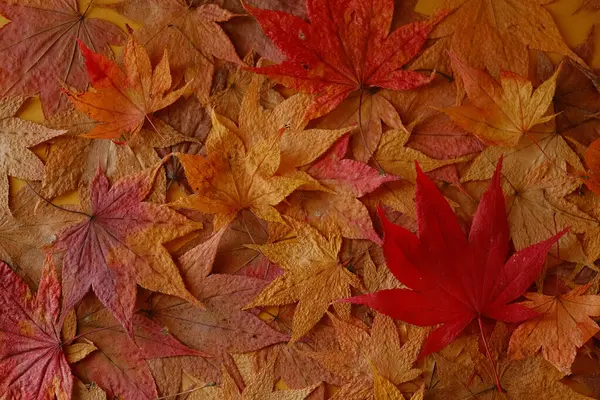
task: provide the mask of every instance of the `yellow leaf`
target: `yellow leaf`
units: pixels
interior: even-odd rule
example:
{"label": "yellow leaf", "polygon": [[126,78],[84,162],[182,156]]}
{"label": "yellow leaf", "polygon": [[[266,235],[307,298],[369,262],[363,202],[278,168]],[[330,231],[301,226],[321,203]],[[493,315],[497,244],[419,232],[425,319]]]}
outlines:
{"label": "yellow leaf", "polygon": [[578,349],[582,346],[594,335],[600,330],[598,324],[589,317],[594,316],[600,316],[600,295],[584,295],[589,286],[585,284],[567,293],[556,296],[548,296],[536,293],[526,293],[525,297],[530,300],[522,304],[537,311],[541,315],[522,324],[515,331],[510,339],[509,353],[512,359],[520,359],[533,356],[541,349],[543,357],[550,362],[563,373],[569,374]]}

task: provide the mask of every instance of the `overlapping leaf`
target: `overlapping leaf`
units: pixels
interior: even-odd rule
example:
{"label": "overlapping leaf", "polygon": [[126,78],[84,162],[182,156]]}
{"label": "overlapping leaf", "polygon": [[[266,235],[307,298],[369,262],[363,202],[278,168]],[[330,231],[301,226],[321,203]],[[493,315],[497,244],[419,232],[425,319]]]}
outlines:
{"label": "overlapping leaf", "polygon": [[408,24],[390,33],[394,7],[393,1],[387,0],[368,3],[358,0],[347,2],[307,0],[307,6],[310,23],[286,13],[269,11],[245,6],[259,22],[267,34],[286,56],[287,60],[278,65],[260,68],[255,71],[269,76],[285,85],[318,96],[306,111],[306,117],[310,119],[327,113],[341,103],[351,92],[371,87],[379,87],[397,90],[411,89],[429,82],[431,78],[416,72],[400,69],[414,57],[423,45],[430,31],[445,15],[441,14],[428,21]]}
{"label": "overlapping leaf", "polygon": [[110,45],[120,45],[125,37],[124,33],[116,26],[107,21],[91,16],[94,10],[93,1],[58,0],[9,0],[0,3],[0,13],[11,22],[2,27],[0,38],[0,53],[3,59],[3,78],[0,83],[0,91],[2,95],[13,94],[26,96],[40,94],[45,115],[50,116],[57,112],[67,110],[68,100],[61,94],[60,87],[62,83],[84,90],[88,80],[83,64],[83,59],[74,41],[80,40],[88,47],[102,54],[112,54]]}
{"label": "overlapping leaf", "polygon": [[153,125],[150,119],[151,114],[173,103],[182,95],[184,88],[171,91],[172,81],[166,48],[161,59],[153,71],[149,57],[145,49],[130,36],[123,54],[125,72],[114,61],[101,54],[96,53],[87,47],[80,40],[79,45],[86,60],[87,71],[94,91],[83,92],[65,91],[76,108],[87,115],[92,119],[101,122],[85,135],[90,138],[117,139],[123,137],[127,139],[137,136],[146,122],[151,125],[156,134],[160,137],[169,133]]}
{"label": "overlapping leaf", "polygon": [[126,177],[111,186],[103,172],[100,169],[90,185],[90,200],[86,206],[88,214],[82,214],[82,221],[61,231],[52,246],[52,251],[64,253],[62,278],[64,294],[63,310],[68,310],[84,297],[90,288],[124,326],[128,332],[132,333],[132,318],[135,302],[136,284],[149,289],[179,296],[199,305],[198,301],[187,290],[171,257],[163,246],[164,243],[199,228],[201,224],[189,220],[165,206],[144,202],[152,188],[156,171],[152,170]]}

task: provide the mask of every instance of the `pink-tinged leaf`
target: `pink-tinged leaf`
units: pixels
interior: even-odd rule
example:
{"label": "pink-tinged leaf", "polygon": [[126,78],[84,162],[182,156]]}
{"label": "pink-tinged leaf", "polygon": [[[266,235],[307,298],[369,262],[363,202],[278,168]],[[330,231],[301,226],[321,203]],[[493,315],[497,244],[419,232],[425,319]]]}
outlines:
{"label": "pink-tinged leaf", "polygon": [[133,339],[129,336],[109,311],[93,298],[87,296],[77,309],[78,340],[91,340],[98,350],[73,366],[78,377],[85,382],[94,382],[106,392],[110,398],[116,397],[134,400],[145,400],[154,399],[158,396],[152,375],[147,360],[166,357],[189,356],[201,361],[212,356],[184,346],[172,335],[167,328],[149,319],[140,313],[133,316]]}
{"label": "pink-tinged leaf", "polygon": [[0,261],[0,336],[0,397],[8,399],[39,400],[52,400],[56,397],[60,399],[70,399],[73,386],[73,378],[69,365],[63,352],[60,333],[61,328],[58,322],[59,317],[61,289],[52,262],[47,260],[37,295],[34,297],[29,288],[12,270],[6,263]]}
{"label": "pink-tinged leaf", "polygon": [[143,202],[152,188],[154,173],[149,171],[125,177],[112,185],[100,169],[90,186],[89,216],[59,233],[51,250],[64,253],[62,276],[64,294],[63,311],[73,308],[91,288],[98,297],[131,334],[132,332],[132,317],[134,309],[137,283],[149,289],[179,296],[197,305],[198,301],[187,291],[176,265],[162,244],[199,228],[201,224],[192,222],[164,205]]}
{"label": "pink-tinged leaf", "polygon": [[3,77],[0,83],[0,91],[5,95],[9,94],[29,96],[39,94],[46,117],[67,109],[69,102],[61,93],[61,83],[65,83],[69,86],[84,89],[87,85],[88,79],[79,50],[75,44],[77,40],[103,54],[113,54],[109,45],[120,45],[126,36],[116,25],[87,15],[89,8],[81,9],[77,0],[49,0],[47,1],[7,1],[0,3],[0,14],[11,21],[1,28],[0,41],[0,52],[3,62]]}
{"label": "pink-tinged leaf", "polygon": [[381,239],[374,230],[371,218],[367,209],[361,201],[350,195],[313,191],[297,192],[288,198],[290,206],[285,213],[296,219],[307,222],[326,235],[337,234],[350,239],[367,239],[381,245]]}
{"label": "pink-tinged leaf", "polygon": [[373,191],[386,182],[397,180],[395,176],[381,173],[368,165],[358,161],[343,158],[347,151],[349,140],[349,136],[344,136],[324,155],[307,170],[307,172],[325,186],[333,190],[344,193],[348,193],[356,197],[361,197]]}

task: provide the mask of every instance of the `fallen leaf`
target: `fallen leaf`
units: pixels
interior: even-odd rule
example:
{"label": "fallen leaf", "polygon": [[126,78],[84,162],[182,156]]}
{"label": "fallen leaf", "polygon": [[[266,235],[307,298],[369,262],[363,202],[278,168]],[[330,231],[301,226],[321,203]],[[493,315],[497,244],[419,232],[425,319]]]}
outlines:
{"label": "fallen leaf", "polygon": [[470,102],[466,105],[441,109],[447,114],[462,128],[472,133],[484,142],[491,145],[507,147],[515,147],[522,136],[532,130],[535,126],[546,123],[555,116],[548,113],[556,87],[556,81],[560,68],[546,81],[534,90],[531,82],[519,75],[511,72],[501,72],[499,83],[484,71],[470,67],[453,55],[450,56],[453,68],[461,79]]}
{"label": "fallen leaf", "polygon": [[343,157],[347,152],[349,137],[345,136],[336,143],[331,149],[316,161],[303,170],[317,181],[318,185],[311,191],[300,191],[293,194],[287,199],[285,213],[293,218],[306,221],[326,235],[339,235],[352,239],[367,239],[379,244],[381,240],[373,228],[372,221],[367,209],[358,198],[372,192],[384,183],[397,180],[396,176],[382,174],[377,170],[364,163]]}
{"label": "fallen leaf", "polygon": [[[294,315],[291,342],[295,342],[307,333],[325,314],[331,302],[349,296],[351,286],[358,288],[361,287],[359,279],[340,264],[338,257],[342,242],[341,237],[335,236],[325,237],[313,228],[307,225],[298,223],[288,218],[288,223],[292,224],[298,233],[298,238],[278,243],[253,247],[259,250],[271,261],[284,270],[284,274],[278,277],[257,296],[246,308],[289,304],[299,302]],[[337,304],[334,308],[348,316],[350,309],[341,304]]]}
{"label": "fallen leaf", "polygon": [[451,72],[443,68],[446,56],[445,52],[449,50],[459,58],[472,67],[486,69],[494,76],[498,76],[501,71],[510,71],[523,76],[527,76],[529,64],[528,48],[569,56],[579,62],[584,63],[565,43],[550,13],[543,7],[549,1],[526,0],[519,2],[508,0],[442,0],[435,7],[439,10],[454,10],[433,31],[431,36],[439,40],[417,61],[416,68],[437,68],[445,72]]}
{"label": "fallen leaf", "polygon": [[[275,377],[273,372],[274,364],[273,360],[268,366],[256,372],[246,380],[244,389],[240,391],[235,382],[225,368],[222,368],[222,373],[223,381],[221,387],[212,389],[205,388],[207,385],[191,376],[192,388],[204,387],[204,397],[200,391],[196,397],[192,394],[191,399],[199,399],[238,400],[304,400],[319,384],[302,389],[273,390],[273,385],[275,381]],[[207,392],[211,394],[206,397]],[[187,390],[191,390],[188,386]]]}
{"label": "fallen leaf", "polygon": [[[160,160],[153,148],[145,145],[136,145],[124,146],[116,144],[109,140],[94,140],[81,136],[93,129],[95,123],[84,115],[71,108],[66,112],[57,114],[45,123],[49,128],[67,130],[66,134],[53,140],[53,146],[46,160],[46,166],[40,194],[47,199],[51,199],[69,192],[88,186],[100,167],[113,182],[129,174],[136,173],[157,164]],[[159,174],[156,178],[151,198],[161,203],[165,201],[166,181],[165,177]]]}
{"label": "fallen leaf", "polygon": [[[326,324],[319,323],[305,336],[305,340],[291,344],[283,343],[270,346],[253,353],[236,354],[235,358],[239,366],[241,357],[245,357],[245,366],[252,370],[259,370],[266,367],[275,357],[275,374],[288,387],[294,389],[300,389],[317,384],[323,381],[331,384],[340,385],[342,382],[321,366],[320,362],[309,356],[310,352],[321,351],[332,349],[336,346],[333,328]],[[291,332],[291,319],[293,315],[280,308],[277,313],[272,316],[272,324],[287,333]],[[325,398],[326,386],[321,384],[306,398],[312,400],[321,400]],[[291,306],[284,306],[291,309]]]}
{"label": "fallen leaf", "polygon": [[166,49],[163,57],[154,69],[145,49],[131,37],[126,44],[123,54],[125,72],[114,61],[86,47],[84,43],[79,41],[81,51],[85,58],[88,74],[94,91],[81,92],[65,89],[67,95],[76,108],[92,119],[101,122],[84,136],[91,138],[117,139],[123,137],[127,140],[137,137],[146,121],[159,136],[169,134],[152,125],[151,114],[175,102],[182,94],[185,88],[171,91],[172,82]]}
{"label": "fallen leaf", "polygon": [[73,397],[80,400],[107,400],[106,393],[99,387],[95,383],[88,384],[84,384],[80,381],[76,379],[75,385],[73,391]]}
{"label": "fallen leaf", "polygon": [[239,118],[239,127],[222,117],[213,114],[213,126],[206,143],[207,157],[193,156],[182,154],[177,155],[185,170],[187,178],[195,193],[176,202],[174,206],[216,215],[214,225],[217,230],[231,222],[242,209],[249,209],[260,218],[272,222],[283,222],[275,206],[302,184],[310,182],[310,177],[298,171],[297,167],[308,164],[325,152],[338,138],[345,134],[347,130],[304,129],[307,123],[301,116],[309,99],[303,95],[297,95],[287,99],[271,110],[264,109],[260,104],[260,92],[264,79],[256,78],[250,84],[242,102]]}
{"label": "fallen leaf", "polygon": [[287,198],[288,206],[285,210],[285,214],[295,219],[305,221],[326,235],[342,236],[351,239],[368,239],[375,243],[381,243],[381,239],[375,231],[368,210],[362,202],[351,194],[341,193],[340,194],[321,191],[298,191]]}
{"label": "fallen leaf", "polygon": [[[255,75],[244,66],[237,64],[228,64],[221,70],[217,71],[217,76],[214,80],[213,87],[214,92],[209,99],[209,103],[219,115],[222,115],[235,122],[239,122],[239,115],[244,96],[250,85]],[[260,92],[260,104],[264,105],[267,109],[272,109],[284,100],[283,96],[269,85],[262,85]],[[257,64],[255,60],[256,57],[254,53],[249,53],[244,59],[245,64],[252,66]],[[221,76],[223,76],[221,80],[217,79]]]}
{"label": "fallen leaf", "polygon": [[124,33],[116,26],[107,21],[96,18],[90,15],[93,10],[91,1],[83,8],[78,0],[51,1],[27,0],[9,0],[0,4],[0,14],[11,21],[2,28],[0,37],[0,52],[3,56],[3,78],[0,84],[0,90],[3,94],[34,95],[39,93],[45,115],[49,117],[57,112],[66,110],[70,102],[61,95],[60,83],[79,88],[85,88],[88,78],[83,67],[83,60],[74,42],[79,39],[87,46],[103,54],[113,54],[109,45],[120,45],[125,37]]}
{"label": "fallen leaf", "polygon": [[[319,127],[335,129],[346,126],[357,126],[355,133],[352,137],[350,145],[353,157],[359,161],[367,163],[377,149],[383,132],[386,128],[397,129],[401,127],[402,122],[395,108],[384,93],[393,91],[380,91],[375,93],[371,90],[366,92],[362,91],[352,93],[335,108],[317,121]],[[412,91],[402,91],[401,93],[409,93]]]}
{"label": "fallen leaf", "polygon": [[385,182],[395,181],[397,178],[391,175],[387,175],[368,165],[345,157],[348,147],[350,136],[344,136],[325,154],[310,166],[306,171],[310,175],[319,181],[323,186],[340,194],[346,193],[358,198],[372,192]]}
{"label": "fallen leaf", "polygon": [[399,176],[411,182],[415,182],[416,176],[414,168],[414,163],[416,160],[424,171],[428,172],[447,165],[468,161],[471,157],[462,157],[454,159],[442,160],[435,160],[420,152],[407,146],[411,133],[403,126],[399,129],[387,131],[383,136],[379,147],[374,157],[377,163],[385,172]]}
{"label": "fallen leaf", "polygon": [[[344,384],[333,398],[340,399],[350,398],[358,400],[362,399],[379,398],[384,388],[394,388],[403,399],[396,385],[409,382],[419,377],[422,372],[417,368],[412,368],[417,358],[425,336],[422,332],[417,332],[405,343],[401,345],[399,334],[393,320],[381,314],[376,314],[370,331],[363,325],[358,325],[331,317],[334,324],[339,349],[322,352],[309,352],[310,356],[315,358],[326,368],[335,374],[342,377]],[[355,392],[357,387],[364,388],[363,393],[357,396]]]}
{"label": "fallen leaf", "polygon": [[560,230],[570,227],[572,231],[559,240],[557,246],[551,250],[551,254],[564,260],[586,263],[586,258],[583,254],[581,246],[575,237],[575,233],[584,232],[591,227],[588,223],[589,217],[562,199],[563,196],[573,191],[579,186],[577,182],[559,173],[545,172],[548,170],[547,165],[528,171],[520,181],[512,181],[513,186],[507,196],[508,216],[511,235],[515,247],[520,250],[527,247]]}
{"label": "fallen leaf", "polygon": [[529,300],[521,304],[536,311],[540,316],[524,323],[517,328],[511,337],[509,351],[510,359],[521,359],[534,356],[541,349],[543,357],[551,363],[560,371],[565,374],[571,374],[571,366],[575,359],[577,348],[581,347],[600,330],[596,322],[589,317],[600,317],[600,296],[594,295],[585,295],[590,285],[583,285],[567,293],[551,296],[535,293],[527,293],[523,295]]}
{"label": "fallen leaf", "polygon": [[267,285],[267,281],[249,277],[220,274],[209,275],[224,229],[215,233],[206,241],[198,245],[179,258],[183,279],[193,295],[197,297],[205,306],[204,311],[177,298],[156,293],[147,293],[143,296],[139,312],[151,319],[167,327],[170,332],[192,348],[213,355],[214,359],[198,359],[205,361],[189,365],[185,364],[186,360],[174,359],[160,359],[167,370],[166,376],[170,390],[179,390],[181,376],[173,373],[182,363],[185,370],[207,381],[218,381],[220,363],[228,363],[230,358],[229,353],[235,353],[255,351],[267,346],[287,340],[287,336],[272,329],[252,312],[243,311],[240,309]]}
{"label": "fallen leaf", "polygon": [[195,78],[192,84],[199,99],[206,101],[209,93],[214,68],[213,57],[240,64],[242,63],[227,35],[218,23],[226,22],[237,15],[211,2],[202,3],[190,0],[136,0],[124,2],[124,15],[143,24],[142,28],[135,33],[140,43],[148,50],[151,61],[156,62],[163,56],[165,49],[170,49],[170,61],[178,80],[185,76],[193,73]]}
{"label": "fallen leaf", "polygon": [[437,78],[429,84],[410,91],[394,91],[386,90],[381,93],[396,109],[404,125],[409,128],[411,135],[408,143],[409,147],[419,151],[432,158],[441,160],[463,156],[481,151],[483,146],[477,138],[462,129],[445,114],[439,112],[439,109],[454,106],[456,102],[457,92],[455,83],[441,78]]}
{"label": "fallen leaf", "polygon": [[414,57],[423,45],[432,29],[446,15],[442,13],[428,21],[411,23],[389,33],[395,4],[390,0],[373,3],[355,0],[341,8],[334,2],[321,3],[311,0],[307,4],[309,23],[290,14],[260,9],[245,5],[246,9],[257,19],[266,33],[287,57],[286,61],[277,65],[254,69],[255,72],[265,74],[282,84],[317,96],[306,111],[305,118],[312,119],[325,114],[335,108],[352,92],[372,87],[386,88],[396,90],[408,90],[427,83],[433,78],[400,68]]}
{"label": "fallen leaf", "polygon": [[59,321],[61,290],[52,261],[48,261],[45,266],[38,292],[35,297],[25,283],[4,262],[0,263],[1,282],[0,301],[2,308],[0,315],[0,371],[0,396],[7,398],[15,398],[48,400],[57,399],[70,399],[73,386],[73,377],[65,353],[63,352]]}
{"label": "fallen leaf", "polygon": [[132,334],[132,317],[135,303],[136,283],[143,287],[169,294],[177,295],[197,305],[198,301],[187,291],[177,268],[163,244],[201,227],[201,224],[190,221],[165,206],[144,202],[152,187],[156,170],[146,171],[123,178],[111,187],[103,171],[99,170],[90,185],[90,202],[82,216],[82,221],[61,231],[52,246],[50,251],[64,253],[62,278],[65,295],[63,310],[68,310],[84,297],[90,288],[123,325],[128,332]]}
{"label": "fallen leaf", "polygon": [[478,206],[468,237],[462,230],[449,204],[423,172],[417,167],[416,209],[418,225],[418,236],[402,227],[393,224],[381,213],[384,226],[384,252],[388,267],[400,281],[410,289],[391,289],[348,299],[352,303],[367,305],[393,318],[421,326],[444,324],[430,334],[421,352],[423,356],[439,351],[455,340],[462,331],[476,318],[482,327],[482,316],[492,319],[509,322],[518,322],[534,317],[535,313],[521,305],[509,303],[519,297],[533,282],[542,270],[548,251],[565,232],[561,233],[518,252],[505,262],[509,248],[509,231],[500,180],[501,166],[500,162],[489,187]]}
{"label": "fallen leaf", "polygon": [[149,359],[164,357],[173,357],[185,355],[197,358],[206,357],[206,354],[186,347],[173,337],[166,328],[138,314],[132,317],[133,333],[132,337],[121,327],[119,322],[112,316],[110,311],[93,298],[87,297],[77,308],[77,330],[79,343],[83,340],[91,340],[97,348],[95,352],[73,366],[75,374],[85,382],[95,383],[103,389],[110,398],[125,398],[135,400],[148,400],[157,398],[157,391],[147,361]]}
{"label": "fallen leaf", "polygon": [[65,133],[67,131],[50,129],[36,123],[15,117],[26,99],[17,97],[5,98],[0,103],[0,146],[3,150],[0,165],[0,212],[10,213],[9,204],[9,182],[8,175],[27,180],[42,180],[44,171],[44,165],[29,148]]}
{"label": "fallen leaf", "polygon": [[40,189],[39,184],[33,183],[23,187],[15,194],[11,196],[10,207],[12,211],[12,215],[4,213],[0,214],[0,259],[8,264],[32,287],[37,287],[40,281],[44,264],[45,254],[41,246],[50,244],[55,239],[55,232],[76,220],[67,213],[46,203],[38,204],[39,198],[38,193]]}
{"label": "fallen leaf", "polygon": [[[478,399],[487,400],[514,399],[533,400],[541,398],[555,400],[569,399],[578,400],[589,400],[590,398],[576,392],[560,381],[564,374],[560,372],[540,356],[532,357],[523,360],[509,361],[503,356],[497,361],[502,391],[498,390],[487,359],[480,353],[477,338],[472,335],[466,344],[462,343],[463,349],[448,349],[453,351],[443,355],[434,355],[439,378],[439,383],[434,391],[430,392],[430,398],[434,400],[449,400],[472,397],[475,393]],[[508,334],[504,328],[505,337]]]}
{"label": "fallen leaf", "polygon": [[600,1],[598,0],[583,0],[583,1],[579,8],[575,11],[576,13],[585,11],[590,12],[594,12],[600,10]]}
{"label": "fallen leaf", "polygon": [[[154,114],[154,118],[162,121],[170,126],[178,132],[197,141],[185,141],[181,143],[172,145],[157,150],[158,155],[163,158],[172,153],[178,152],[188,154],[202,154],[204,151],[204,144],[211,128],[211,120],[210,113],[205,110],[201,105],[196,98],[191,97],[187,99],[181,98],[170,106]],[[188,183],[182,166],[176,158],[171,157],[164,165],[166,171],[167,189],[171,187],[173,183],[177,183],[186,194],[190,194],[192,190]]]}

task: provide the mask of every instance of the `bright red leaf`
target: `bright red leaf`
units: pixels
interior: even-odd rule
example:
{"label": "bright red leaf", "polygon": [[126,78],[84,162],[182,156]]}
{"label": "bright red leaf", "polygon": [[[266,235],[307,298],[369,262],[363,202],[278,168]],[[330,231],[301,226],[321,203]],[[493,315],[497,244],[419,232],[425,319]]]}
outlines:
{"label": "bright red leaf", "polygon": [[33,296],[29,288],[12,270],[6,263],[0,261],[0,336],[0,398],[5,399],[36,400],[70,399],[73,385],[73,379],[69,365],[63,352],[60,333],[61,329],[58,323],[60,308],[61,289],[52,263],[46,264],[37,295]]}
{"label": "bright red leaf", "polygon": [[253,69],[259,73],[265,74],[284,85],[306,93],[317,94],[316,98],[306,111],[306,117],[310,119],[323,115],[335,108],[352,92],[360,89],[374,87],[396,90],[406,90],[418,87],[431,81],[433,77],[402,69],[420,50],[434,26],[446,16],[443,12],[429,20],[410,23],[401,27],[390,34],[390,29],[394,12],[394,0],[307,0],[309,23],[288,13],[258,9],[245,4],[246,9],[258,20],[265,32],[281,50],[288,59],[281,64]]}
{"label": "bright red leaf", "polygon": [[416,211],[418,226],[418,236],[402,227],[393,224],[381,213],[384,230],[384,252],[388,267],[399,281],[409,288],[385,290],[349,299],[352,303],[365,304],[391,317],[419,326],[430,326],[443,324],[430,334],[421,352],[422,356],[438,351],[450,343],[475,319],[486,318],[508,322],[518,322],[534,317],[536,313],[520,304],[508,304],[523,294],[541,272],[549,250],[565,232],[561,232],[551,238],[521,250],[506,261],[509,250],[509,234],[504,197],[500,183],[502,162],[499,162],[492,180],[478,207],[468,237],[462,230],[452,209],[443,196],[417,165]]}

